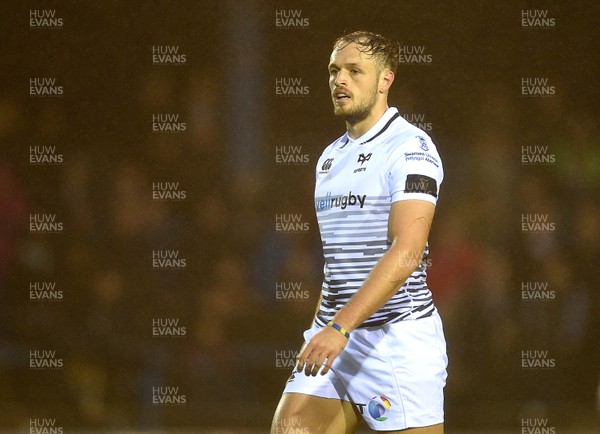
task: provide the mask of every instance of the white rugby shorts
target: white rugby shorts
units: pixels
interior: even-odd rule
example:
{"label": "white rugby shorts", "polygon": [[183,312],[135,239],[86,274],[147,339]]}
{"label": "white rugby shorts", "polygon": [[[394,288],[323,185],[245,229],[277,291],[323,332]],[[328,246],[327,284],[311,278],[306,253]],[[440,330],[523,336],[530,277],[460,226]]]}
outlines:
{"label": "white rugby shorts", "polygon": [[[334,362],[331,370],[326,375],[308,376],[294,369],[283,393],[298,393],[352,402],[368,425],[375,431],[397,430],[434,425],[443,422],[443,391],[447,375],[447,364],[446,345],[440,316],[436,313],[431,316],[415,320],[406,320],[382,326],[354,330],[345,348]],[[314,326],[304,332],[304,338],[307,343],[322,327]]]}

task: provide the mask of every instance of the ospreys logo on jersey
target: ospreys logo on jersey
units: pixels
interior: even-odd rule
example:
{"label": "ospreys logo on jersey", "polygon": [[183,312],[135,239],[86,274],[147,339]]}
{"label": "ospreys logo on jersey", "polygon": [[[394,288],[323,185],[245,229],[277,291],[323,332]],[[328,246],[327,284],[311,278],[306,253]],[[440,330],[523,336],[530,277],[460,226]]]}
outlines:
{"label": "ospreys logo on jersey", "polygon": [[357,160],[357,163],[360,163],[361,167],[355,169],[353,173],[361,172],[366,171],[367,167],[363,167],[363,164],[368,161],[369,161],[372,155],[372,153],[365,154],[361,153],[360,153]]}
{"label": "ospreys logo on jersey", "polygon": [[370,153],[366,155],[362,153],[361,153],[358,158],[357,162],[362,164],[361,165],[361,166],[365,163],[363,162],[369,161],[372,155],[372,153]]}
{"label": "ospreys logo on jersey", "polygon": [[406,179],[405,188],[405,193],[423,193],[428,194],[434,197],[437,197],[437,184],[436,180],[432,178],[425,175],[413,174],[409,174]]}

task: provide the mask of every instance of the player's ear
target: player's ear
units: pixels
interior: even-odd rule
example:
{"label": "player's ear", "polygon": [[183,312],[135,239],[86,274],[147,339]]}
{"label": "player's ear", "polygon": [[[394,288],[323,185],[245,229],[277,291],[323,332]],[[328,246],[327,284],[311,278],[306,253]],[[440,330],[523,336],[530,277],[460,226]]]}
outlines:
{"label": "player's ear", "polygon": [[394,80],[395,76],[394,72],[389,69],[386,68],[382,73],[380,79],[379,92],[382,93],[388,91]]}

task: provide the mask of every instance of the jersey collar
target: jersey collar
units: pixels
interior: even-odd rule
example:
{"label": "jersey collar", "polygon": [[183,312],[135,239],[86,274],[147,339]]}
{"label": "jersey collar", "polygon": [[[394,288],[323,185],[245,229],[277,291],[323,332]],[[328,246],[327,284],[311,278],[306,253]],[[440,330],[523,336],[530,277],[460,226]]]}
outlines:
{"label": "jersey collar", "polygon": [[380,118],[370,129],[357,139],[353,139],[349,137],[347,132],[340,138],[339,142],[338,149],[343,149],[349,144],[358,143],[360,146],[370,142],[388,129],[388,128],[400,115],[396,107],[389,107]]}

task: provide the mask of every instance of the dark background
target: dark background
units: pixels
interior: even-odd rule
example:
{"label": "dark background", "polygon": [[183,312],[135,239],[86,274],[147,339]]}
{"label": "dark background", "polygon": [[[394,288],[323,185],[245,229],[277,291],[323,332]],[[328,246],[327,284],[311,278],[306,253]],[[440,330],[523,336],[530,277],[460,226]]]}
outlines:
{"label": "dark background", "polygon": [[[326,68],[333,40],[343,32],[364,28],[396,38],[402,45],[424,46],[432,64],[399,65],[389,102],[404,114],[424,114],[443,161],[445,176],[431,236],[430,285],[445,324],[450,362],[446,395],[447,431],[504,429],[520,433],[523,419],[544,418],[558,430],[598,429],[599,341],[600,152],[598,136],[598,6],[596,2],[388,1],[222,1],[108,1],[96,2],[14,2],[2,5],[0,110],[0,429],[27,429],[30,418],[53,417],[67,430],[133,427],[154,431],[176,427],[266,431],[289,371],[279,365],[301,345],[301,332],[309,325],[319,294],[322,262],[312,199],[314,167],[322,149],[343,132],[343,123],[332,115]],[[155,249],[175,249],[188,261],[184,270],[152,270],[151,257]],[[55,350],[64,361],[62,370],[30,370],[28,353],[33,349]],[[186,133],[152,133],[151,120],[155,113],[178,113],[187,126]],[[55,77],[65,94],[56,98],[30,97],[28,86],[31,77]],[[153,406],[152,386],[176,386],[187,398],[186,406]],[[176,317],[188,332],[183,338],[153,338],[152,319]],[[65,21],[61,29],[30,29],[28,22],[31,9],[53,10]],[[36,213],[55,214],[65,229],[57,234],[30,233],[29,216]],[[184,65],[152,65],[152,46],[175,45],[187,57]],[[522,97],[521,79],[544,76],[557,91],[552,97]],[[28,284],[35,281],[54,282],[65,296],[59,301],[30,301]],[[30,145],[55,146],[65,161],[57,165],[30,165]],[[187,195],[184,201],[152,201],[152,183],[175,181]],[[547,146],[556,161],[549,165],[522,165],[522,146]],[[521,27],[521,10],[547,10],[557,25],[547,29]],[[556,227],[551,233],[521,233],[522,214],[544,214]],[[280,214],[297,214],[311,229],[298,235],[276,232],[275,219]],[[556,362],[553,369],[522,369],[522,351],[543,350]],[[307,300],[277,301],[276,282],[296,282],[311,293]],[[310,91],[300,98],[276,95],[276,78],[299,78]],[[556,297],[546,301],[523,300],[522,282],[545,282]],[[300,146],[309,164],[278,165],[276,146]],[[300,11],[307,27],[277,28],[274,14],[279,11]]]}

